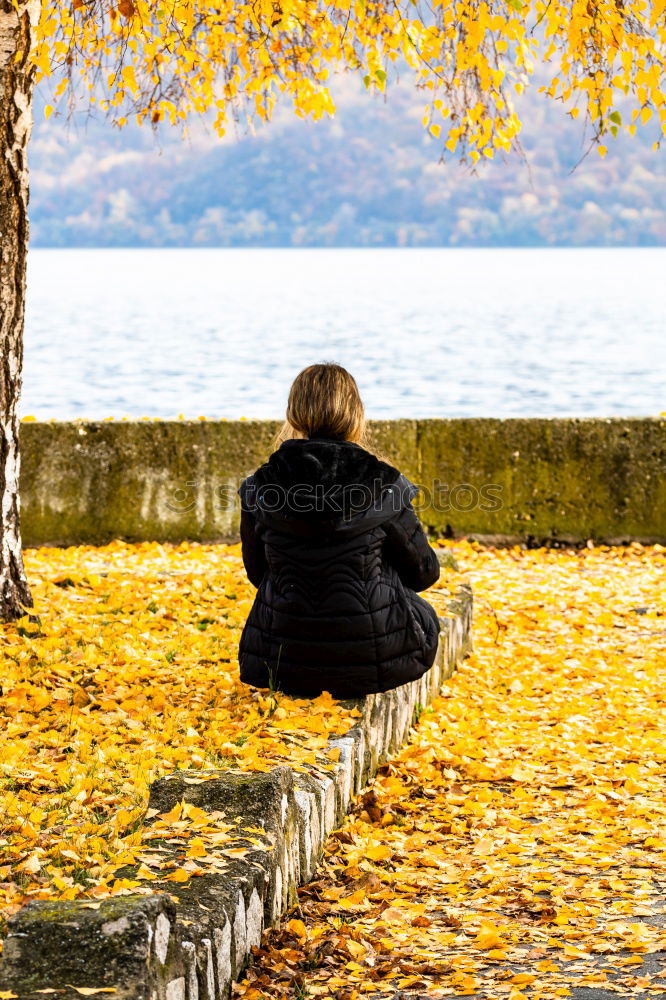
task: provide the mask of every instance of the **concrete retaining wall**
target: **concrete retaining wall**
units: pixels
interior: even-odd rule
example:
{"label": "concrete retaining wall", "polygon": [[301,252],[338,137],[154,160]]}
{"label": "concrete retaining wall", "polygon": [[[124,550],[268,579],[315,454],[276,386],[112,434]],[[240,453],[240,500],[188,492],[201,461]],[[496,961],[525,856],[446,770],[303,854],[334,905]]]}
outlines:
{"label": "concrete retaining wall", "polygon": [[[666,542],[666,418],[466,419],[372,422],[370,432],[375,446],[425,490],[421,518],[433,533],[456,537],[470,535],[493,541],[625,541]],[[207,541],[237,538],[239,514],[235,492],[241,480],[267,458],[278,423],[269,421],[107,421],[98,423],[24,423],[21,427],[22,462],[21,485],[23,534],[26,545],[91,543],[98,545],[118,536],[132,540]]]}
{"label": "concrete retaining wall", "polygon": [[[120,1000],[225,1000],[264,928],[276,922],[295,899],[296,887],[310,879],[322,856],[326,836],[339,825],[352,800],[378,768],[406,739],[417,708],[428,704],[471,646],[472,592],[464,585],[448,607],[435,666],[419,681],[357,702],[363,716],[345,736],[332,739],[328,744],[340,748],[339,762],[331,769],[330,759],[307,773],[280,766],[267,773],[205,772],[179,771],[152,784],[149,807],[163,814],[183,799],[207,811],[224,811],[226,822],[236,822],[237,845],[249,848],[246,857],[231,862],[222,849],[219,858],[227,863],[227,873],[198,876],[185,883],[150,881],[151,895],[130,894],[99,901],[33,901],[12,917],[0,967],[0,988],[23,1000],[39,1000],[52,991],[65,1000],[81,997],[76,988],[108,989]],[[264,830],[261,849],[247,840],[246,827]],[[175,850],[164,841],[165,860]],[[134,870],[129,868],[117,876],[132,877]]]}

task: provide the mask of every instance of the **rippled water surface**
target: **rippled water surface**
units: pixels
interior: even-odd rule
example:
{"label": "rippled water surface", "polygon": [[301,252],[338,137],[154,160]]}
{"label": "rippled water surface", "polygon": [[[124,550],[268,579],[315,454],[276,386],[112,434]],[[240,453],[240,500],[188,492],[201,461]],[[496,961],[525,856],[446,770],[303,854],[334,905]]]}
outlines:
{"label": "rippled water surface", "polygon": [[288,387],[297,370],[312,361],[335,360],[350,368],[359,381],[370,417],[658,414],[666,408],[666,249],[592,250],[145,250],[35,250],[30,253],[23,412],[41,418],[136,416],[281,417]]}

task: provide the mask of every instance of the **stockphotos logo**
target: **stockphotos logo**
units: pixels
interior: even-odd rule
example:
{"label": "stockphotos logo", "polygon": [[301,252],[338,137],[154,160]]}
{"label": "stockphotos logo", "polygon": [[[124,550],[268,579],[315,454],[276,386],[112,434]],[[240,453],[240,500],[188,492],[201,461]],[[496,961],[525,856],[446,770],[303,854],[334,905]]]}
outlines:
{"label": "stockphotos logo", "polygon": [[[371,487],[366,483],[325,486],[308,484],[295,484],[286,489],[276,484],[259,487],[249,486],[246,499],[250,507],[258,506],[266,512],[299,515],[310,513],[324,513],[348,517],[361,510],[398,510],[410,503],[416,512],[434,511],[438,513],[463,512],[478,510],[491,513],[502,509],[502,486],[498,484],[444,483],[437,479],[430,485],[397,485],[386,487],[379,480]],[[209,487],[204,480],[188,480],[174,485],[166,506],[174,513],[187,513],[195,509],[202,492],[208,493]],[[229,513],[239,508],[238,483],[221,484],[214,492],[213,505],[218,511]]]}

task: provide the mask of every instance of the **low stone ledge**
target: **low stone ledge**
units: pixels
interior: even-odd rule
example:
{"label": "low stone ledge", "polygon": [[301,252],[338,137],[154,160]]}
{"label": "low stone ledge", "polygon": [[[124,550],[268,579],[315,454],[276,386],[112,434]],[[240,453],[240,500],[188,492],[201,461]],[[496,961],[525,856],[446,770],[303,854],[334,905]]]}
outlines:
{"label": "low stone ledge", "polygon": [[[416,713],[430,702],[471,647],[472,590],[463,584],[444,615],[436,663],[424,677],[398,689],[349,703],[360,708],[361,716],[349,732],[328,742],[340,750],[339,760],[331,769],[330,760],[304,773],[283,765],[268,772],[176,771],[151,785],[149,809],[164,813],[183,800],[207,812],[224,812],[226,823],[235,823],[234,837],[248,848],[244,858],[227,862],[226,872],[199,875],[182,884],[157,880],[150,883],[151,893],[116,896],[100,901],[34,901],[11,918],[0,967],[0,988],[23,1000],[43,1000],[45,989],[57,999],[80,997],[77,988],[110,989],[119,1000],[225,1000],[265,927],[274,924],[296,899],[296,888],[310,879],[322,857],[326,838],[341,822],[356,794],[406,739]],[[265,831],[264,849],[257,849],[244,831],[248,827]],[[131,867],[118,875],[132,876]]]}
{"label": "low stone ledge", "polygon": [[23,996],[41,995],[38,990],[48,988],[63,988],[75,995],[72,986],[116,987],[118,997],[149,998],[148,982],[160,983],[169,955],[171,932],[176,916],[176,905],[166,894],[147,896],[115,896],[98,902],[74,901],[36,901],[25,906],[10,922],[10,932],[4,944],[0,977],[2,987]]}

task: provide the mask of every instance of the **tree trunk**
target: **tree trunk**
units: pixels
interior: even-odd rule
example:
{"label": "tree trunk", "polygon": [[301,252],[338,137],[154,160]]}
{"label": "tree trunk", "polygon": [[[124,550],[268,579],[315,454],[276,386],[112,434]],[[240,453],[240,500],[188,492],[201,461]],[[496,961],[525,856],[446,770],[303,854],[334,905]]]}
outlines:
{"label": "tree trunk", "polygon": [[0,1],[0,351],[0,620],[8,621],[21,616],[33,604],[23,566],[19,516],[19,472],[20,468],[18,404],[22,380],[23,337],[28,231],[27,213],[28,193],[27,147],[32,124],[32,93],[34,72],[29,60],[32,31],[39,13],[39,0],[20,0],[15,7],[10,0]]}

